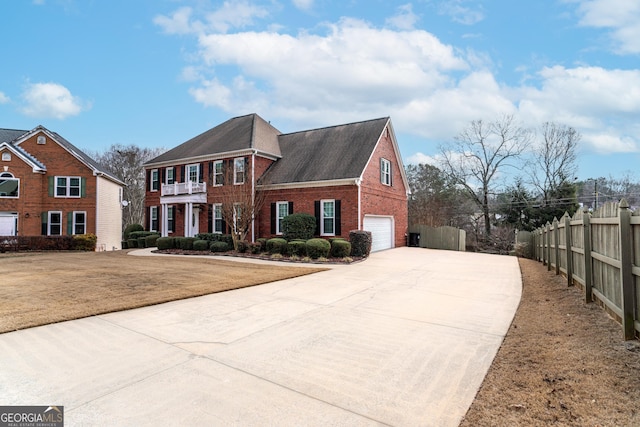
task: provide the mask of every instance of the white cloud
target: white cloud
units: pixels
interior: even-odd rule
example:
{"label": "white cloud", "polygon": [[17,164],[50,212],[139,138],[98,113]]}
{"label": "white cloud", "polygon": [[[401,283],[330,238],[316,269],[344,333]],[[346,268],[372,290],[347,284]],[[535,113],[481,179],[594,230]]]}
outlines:
{"label": "white cloud", "polygon": [[301,10],[310,10],[313,6],[314,4],[314,0],[292,0],[293,5],[297,8]]}
{"label": "white cloud", "polygon": [[405,165],[413,164],[415,165],[424,164],[428,164],[434,166],[439,166],[439,161],[436,157],[432,156],[419,152],[417,152],[410,156],[405,159]]}
{"label": "white cloud", "polygon": [[46,118],[50,117],[58,119],[63,119],[68,117],[77,115],[84,110],[91,107],[87,104],[83,103],[81,99],[72,95],[70,91],[65,87],[59,84],[53,83],[36,83],[28,85],[22,95],[24,103],[21,109],[23,113],[31,117]]}
{"label": "white cloud", "polygon": [[611,30],[610,36],[614,44],[614,49],[617,53],[624,54],[636,54],[640,53],[640,2],[631,0],[577,0],[579,3],[578,12],[580,16],[580,25],[588,27],[603,28]]}
{"label": "white cloud", "polygon": [[387,25],[394,27],[401,30],[410,30],[414,29],[415,25],[419,19],[418,15],[414,14],[411,3],[398,7],[398,13],[394,16],[387,19]]}
{"label": "white cloud", "polygon": [[481,6],[476,7],[475,9],[470,7],[465,6],[465,2],[469,4],[470,0],[447,0],[440,3],[439,10],[441,14],[450,16],[453,21],[465,25],[472,25],[484,20],[484,13]]}
{"label": "white cloud", "polygon": [[2,92],[0,92],[0,104],[8,103],[10,100],[10,98]]}
{"label": "white cloud", "polygon": [[205,19],[193,19],[194,11],[191,7],[184,7],[176,10],[170,16],[158,15],[153,20],[154,23],[162,28],[168,34],[200,34],[211,31],[224,33],[232,29],[239,28],[244,28],[252,25],[256,18],[263,18],[267,16],[268,12],[265,8],[251,4],[247,1],[243,0],[235,0],[231,1],[225,1],[220,8],[212,12],[203,13]]}

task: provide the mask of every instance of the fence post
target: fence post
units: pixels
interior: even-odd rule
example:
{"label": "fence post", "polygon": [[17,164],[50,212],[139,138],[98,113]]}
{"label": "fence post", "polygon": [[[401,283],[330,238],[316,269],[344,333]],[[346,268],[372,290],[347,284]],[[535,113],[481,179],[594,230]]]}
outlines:
{"label": "fence post", "polygon": [[566,261],[567,279],[567,283],[569,287],[573,285],[573,280],[572,276],[573,270],[573,263],[572,244],[571,219],[567,212],[564,216],[565,229],[566,251]]}
{"label": "fence post", "polygon": [[589,303],[593,302],[592,289],[593,278],[592,275],[592,267],[591,244],[591,235],[590,214],[586,207],[583,212],[583,233],[584,251],[585,273],[585,302]]}
{"label": "fence post", "polygon": [[555,274],[558,275],[560,274],[560,264],[559,241],[559,223],[557,219],[558,218],[554,218],[553,224],[554,232],[554,240],[555,262]]}
{"label": "fence post", "polygon": [[619,227],[620,249],[621,273],[622,299],[622,321],[624,340],[630,340],[635,338],[635,329],[634,325],[635,309],[635,287],[632,269],[633,264],[632,253],[631,228],[630,222],[631,214],[628,203],[624,198],[619,205]]}
{"label": "fence post", "polygon": [[546,250],[545,248],[546,253],[547,269],[549,271],[551,271],[551,244],[550,240],[551,232],[551,225],[548,221],[545,228],[546,236]]}

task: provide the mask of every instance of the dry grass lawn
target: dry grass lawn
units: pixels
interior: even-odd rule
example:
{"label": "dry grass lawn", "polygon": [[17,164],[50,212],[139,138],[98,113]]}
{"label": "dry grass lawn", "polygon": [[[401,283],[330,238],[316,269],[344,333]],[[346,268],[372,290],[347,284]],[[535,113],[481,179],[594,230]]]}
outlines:
{"label": "dry grass lawn", "polygon": [[0,254],[0,333],[46,324],[139,307],[276,281],[322,271],[322,268],[261,265],[214,259],[207,259],[184,256],[178,257],[145,257],[127,255],[128,250],[115,252],[11,253]]}

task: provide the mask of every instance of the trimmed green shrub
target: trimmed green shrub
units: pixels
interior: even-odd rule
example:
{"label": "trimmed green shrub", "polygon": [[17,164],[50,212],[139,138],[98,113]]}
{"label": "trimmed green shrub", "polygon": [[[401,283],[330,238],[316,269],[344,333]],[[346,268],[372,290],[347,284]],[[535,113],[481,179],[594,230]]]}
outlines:
{"label": "trimmed green shrub", "polygon": [[129,224],[125,229],[123,233],[123,237],[126,242],[129,238],[129,234],[132,232],[137,231],[144,231],[144,227],[140,224]]}
{"label": "trimmed green shrub", "polygon": [[79,235],[73,235],[73,249],[81,251],[95,251],[96,247],[97,237],[95,234],[83,234]]}
{"label": "trimmed green shrub", "polygon": [[214,241],[210,243],[210,251],[213,252],[226,252],[228,251],[230,246],[225,242],[223,241]]}
{"label": "trimmed green shrub", "polygon": [[172,249],[175,248],[175,238],[171,237],[158,237],[156,241],[157,248],[160,250]]}
{"label": "trimmed green shrub", "polygon": [[293,257],[294,256],[302,257],[307,255],[306,250],[306,241],[302,240],[293,240],[287,243],[287,253]]}
{"label": "trimmed green shrub", "polygon": [[327,258],[329,254],[331,247],[330,241],[320,238],[314,238],[306,241],[306,248],[307,254],[310,258],[315,259],[322,257]]}
{"label": "trimmed green shrub", "polygon": [[152,234],[150,235],[145,237],[145,247],[149,248],[158,246],[157,245],[157,239],[161,236],[158,234]]}
{"label": "trimmed green shrub", "polygon": [[124,249],[128,249],[128,242],[124,240],[122,241],[121,242],[121,247],[124,251]]}
{"label": "trimmed green shrub", "polygon": [[136,239],[137,241],[138,248],[146,248],[146,237],[139,237]]}
{"label": "trimmed green shrub", "polygon": [[249,249],[252,255],[253,254],[260,254],[262,250],[262,244],[258,242],[254,243],[250,243],[249,245]]}
{"label": "trimmed green shrub", "polygon": [[287,244],[286,240],[282,238],[273,238],[266,241],[266,250],[271,254],[277,254],[275,253],[281,254],[285,253]]}
{"label": "trimmed green shrub", "polygon": [[357,257],[365,257],[369,255],[371,250],[372,239],[371,232],[362,230],[353,230],[349,232],[349,239],[352,248],[351,255]]}
{"label": "trimmed green shrub", "polygon": [[198,251],[207,251],[209,250],[210,242],[206,240],[202,240],[198,239],[193,242],[193,250]]}
{"label": "trimmed green shrub", "polygon": [[178,248],[184,250],[193,250],[193,242],[197,240],[199,240],[194,237],[176,237],[176,248]]}
{"label": "trimmed green shrub", "polygon": [[337,258],[341,258],[348,257],[351,253],[351,243],[345,240],[338,239],[334,239],[331,243],[331,247],[330,256]]}
{"label": "trimmed green shrub", "polygon": [[248,251],[249,247],[249,242],[242,240],[244,241],[238,241],[237,244],[237,249],[239,253],[245,253]]}
{"label": "trimmed green shrub", "polygon": [[299,239],[302,240],[312,239],[316,228],[316,220],[314,216],[304,213],[295,213],[282,218],[282,224],[283,238],[288,241]]}
{"label": "trimmed green shrub", "polygon": [[138,246],[137,239],[136,239],[131,238],[127,240],[127,244],[128,248],[138,248]]}
{"label": "trimmed green shrub", "polygon": [[196,235],[196,239],[202,240],[206,240],[210,242],[218,241],[222,241],[226,243],[229,247],[233,247],[233,239],[230,234],[210,233],[200,233]]}
{"label": "trimmed green shrub", "polygon": [[264,252],[266,249],[266,243],[268,239],[266,238],[258,238],[257,241],[261,246],[260,252]]}

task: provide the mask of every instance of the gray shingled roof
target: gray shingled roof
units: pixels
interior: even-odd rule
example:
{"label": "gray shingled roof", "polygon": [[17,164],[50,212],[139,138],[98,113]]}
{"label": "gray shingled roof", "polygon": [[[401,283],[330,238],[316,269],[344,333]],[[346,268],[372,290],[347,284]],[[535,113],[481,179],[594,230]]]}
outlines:
{"label": "gray shingled roof", "polygon": [[13,142],[30,132],[36,132],[40,130],[49,132],[59,144],[72,153],[96,172],[106,175],[111,179],[119,183],[124,184],[120,180],[103,166],[99,164],[94,160],[60,135],[47,129],[42,126],[38,126],[31,131],[5,129],[0,129],[0,142],[8,142],[14,149],[18,151],[24,156],[46,171],[46,159],[40,160],[33,155],[25,150]]}
{"label": "gray shingled roof", "polygon": [[390,119],[386,117],[377,119],[354,123],[281,135],[279,139],[282,158],[272,165],[263,184],[279,184],[359,178],[362,174],[370,157],[386,126]]}
{"label": "gray shingled roof", "polygon": [[281,153],[278,142],[278,136],[280,132],[255,113],[244,116],[233,118],[193,138],[149,161],[145,164],[152,164],[213,155],[249,149],[256,149],[262,152],[279,157]]}

